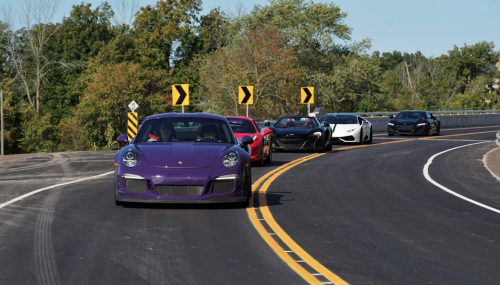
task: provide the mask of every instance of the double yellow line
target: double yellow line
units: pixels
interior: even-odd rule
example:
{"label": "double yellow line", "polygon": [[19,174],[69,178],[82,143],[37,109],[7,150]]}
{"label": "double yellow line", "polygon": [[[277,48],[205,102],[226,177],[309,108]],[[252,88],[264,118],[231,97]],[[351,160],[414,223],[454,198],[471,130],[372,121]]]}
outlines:
{"label": "double yellow line", "polygon": [[[253,184],[254,198],[247,210],[250,221],[264,240],[283,261],[306,281],[310,284],[348,284],[348,283],[326,268],[312,257],[293,240],[278,224],[273,217],[267,204],[266,193],[272,182],[283,173],[294,167],[312,159],[325,155],[325,153],[312,154],[290,162],[275,169],[264,175]],[[396,141],[366,145],[350,146],[334,149],[331,151],[337,151],[363,147],[374,146],[398,143],[414,141],[415,140],[400,140]],[[496,131],[487,131],[483,132],[460,134],[441,136],[440,137],[448,137],[498,132]],[[313,268],[314,272],[307,271],[307,267]],[[439,137],[428,137],[422,139],[430,139]],[[299,259],[295,259],[291,256],[298,256]]]}
{"label": "double yellow line", "polygon": [[[248,215],[251,222],[261,236],[279,257],[293,270],[307,282],[310,284],[349,284],[329,270],[311,256],[303,249],[278,225],[270,211],[267,203],[266,194],[268,188],[275,179],[285,172],[294,167],[312,159],[325,155],[327,153],[320,153],[318,154],[312,154],[290,162],[271,171],[260,178],[253,184],[256,206],[253,199],[247,210]],[[411,141],[413,140],[402,140],[369,145],[349,146],[347,147],[337,148],[331,151],[336,151],[364,147],[398,143]],[[304,265],[311,268],[316,272],[309,272]],[[294,259],[295,254],[300,259]],[[280,245],[280,240],[285,246]]]}

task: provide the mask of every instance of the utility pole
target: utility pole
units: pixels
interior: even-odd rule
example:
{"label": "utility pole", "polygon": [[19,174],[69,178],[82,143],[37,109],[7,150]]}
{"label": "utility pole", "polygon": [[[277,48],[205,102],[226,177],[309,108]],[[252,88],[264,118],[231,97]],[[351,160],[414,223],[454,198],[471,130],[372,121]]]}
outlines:
{"label": "utility pole", "polygon": [[0,120],[1,128],[0,126],[1,138],[0,137],[1,145],[1,150],[0,155],[3,156],[4,156],[4,128],[3,103],[3,90],[0,90]]}

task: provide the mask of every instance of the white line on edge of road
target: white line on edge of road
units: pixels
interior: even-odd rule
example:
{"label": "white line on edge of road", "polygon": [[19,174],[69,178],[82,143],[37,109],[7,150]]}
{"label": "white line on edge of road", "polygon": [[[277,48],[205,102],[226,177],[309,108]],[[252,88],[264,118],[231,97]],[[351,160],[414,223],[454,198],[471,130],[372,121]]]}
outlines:
{"label": "white line on edge of road", "polygon": [[72,184],[83,181],[103,176],[108,175],[112,173],[114,173],[114,171],[106,173],[95,176],[85,178],[60,184],[58,184],[47,187],[30,192],[18,197],[1,204],[0,205],[0,209],[1,209],[7,206],[25,198],[40,192],[51,189],[57,187]]}
{"label": "white line on edge of road", "polygon": [[486,142],[478,142],[480,143],[475,143],[461,146],[452,148],[441,152],[434,155],[430,158],[424,167],[423,172],[424,175],[427,180],[436,186],[449,193],[457,197],[469,202],[477,205],[486,209],[493,211],[500,214],[500,210],[486,205],[466,197],[455,192],[441,185],[432,179],[429,174],[429,167],[431,164],[434,158],[444,153],[457,149],[474,145],[485,143]]}

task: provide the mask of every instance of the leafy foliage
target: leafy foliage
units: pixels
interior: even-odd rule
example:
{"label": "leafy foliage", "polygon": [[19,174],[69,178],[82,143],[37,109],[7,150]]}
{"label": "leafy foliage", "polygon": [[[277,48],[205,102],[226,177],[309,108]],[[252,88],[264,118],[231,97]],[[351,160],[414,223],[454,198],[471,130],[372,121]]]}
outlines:
{"label": "leafy foliage", "polygon": [[15,31],[9,23],[0,23],[0,87],[4,92],[4,107],[9,116],[5,118],[6,153],[52,151],[87,150],[95,144],[100,148],[113,149],[116,136],[126,132],[128,105],[134,99],[139,105],[139,118],[160,112],[179,111],[180,107],[171,106],[171,84],[189,84],[191,105],[186,107],[187,112],[209,112],[224,115],[242,115],[246,106],[238,104],[238,85],[254,85],[254,104],[249,106],[250,116],[257,120],[272,119],[289,114],[306,113],[306,106],[299,104],[300,87],[315,86],[315,105],[324,107],[330,112],[396,111],[406,109],[446,110],[451,109],[500,109],[500,53],[492,43],[484,42],[456,47],[436,58],[428,58],[418,51],[412,53],[376,51],[368,55],[371,45],[369,38],[356,43],[350,40],[352,29],[344,23],[347,13],[333,3],[317,3],[306,0],[270,0],[268,5],[257,6],[249,13],[232,17],[216,8],[200,16],[202,0],[161,0],[154,4],[140,8],[131,27],[123,21],[116,25],[110,24],[115,12],[106,1],[94,8],[89,4],[74,5],[69,16],[56,23],[39,21]]}

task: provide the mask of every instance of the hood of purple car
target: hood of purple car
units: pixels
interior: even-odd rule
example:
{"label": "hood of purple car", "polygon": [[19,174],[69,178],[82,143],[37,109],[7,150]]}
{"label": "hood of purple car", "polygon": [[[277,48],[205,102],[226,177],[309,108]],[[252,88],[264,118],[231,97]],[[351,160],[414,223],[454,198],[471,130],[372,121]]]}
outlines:
{"label": "hood of purple car", "polygon": [[223,152],[232,147],[232,145],[219,143],[190,142],[184,142],[182,143],[164,143],[144,144],[136,145],[146,160],[151,166],[156,167],[192,168],[197,168],[206,167],[213,163],[220,155]]}

